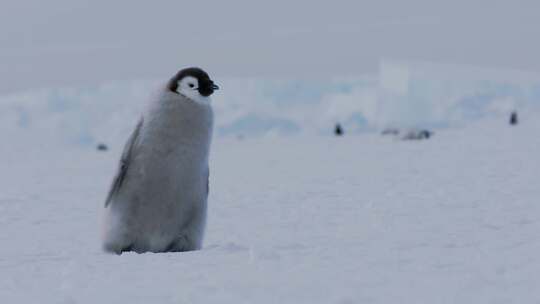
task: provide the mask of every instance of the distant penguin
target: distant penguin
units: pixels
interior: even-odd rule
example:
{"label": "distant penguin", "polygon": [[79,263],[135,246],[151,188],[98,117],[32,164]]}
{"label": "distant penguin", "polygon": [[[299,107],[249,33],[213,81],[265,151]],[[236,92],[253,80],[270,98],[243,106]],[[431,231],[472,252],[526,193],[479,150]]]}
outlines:
{"label": "distant penguin", "polygon": [[107,145],[103,143],[99,143],[96,148],[97,148],[98,151],[106,151],[108,150],[108,146]]}
{"label": "distant penguin", "polygon": [[337,136],[342,136],[344,133],[342,126],[339,123],[335,125],[334,134]]}
{"label": "distant penguin", "polygon": [[405,134],[402,138],[404,140],[418,140],[429,139],[434,133],[431,131],[423,129],[419,130],[413,129],[414,130],[410,130],[407,132]]}
{"label": "distant penguin", "polygon": [[518,123],[518,115],[516,111],[513,111],[511,114],[509,123],[511,124],[509,125],[517,125]]}
{"label": "distant penguin", "polygon": [[431,131],[427,130],[422,130],[419,132],[419,136],[422,138],[429,139],[431,137],[432,133]]}
{"label": "distant penguin", "polygon": [[201,249],[205,226],[209,185],[209,169],[208,162],[213,124],[213,114],[210,97],[218,88],[206,72],[198,68],[188,68],[180,71],[150,101],[149,107],[140,120],[127,142],[123,151],[118,171],[105,202],[104,250],[118,254],[126,251],[145,252],[176,252]]}

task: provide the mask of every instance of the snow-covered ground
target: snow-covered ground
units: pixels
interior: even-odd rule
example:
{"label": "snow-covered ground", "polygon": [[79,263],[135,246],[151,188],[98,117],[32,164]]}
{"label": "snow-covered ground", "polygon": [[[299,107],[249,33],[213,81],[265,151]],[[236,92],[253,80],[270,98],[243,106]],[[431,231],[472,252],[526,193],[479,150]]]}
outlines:
{"label": "snow-covered ground", "polygon": [[204,249],[196,252],[169,254],[125,254],[118,256],[103,253],[100,248],[100,219],[104,199],[122,146],[114,145],[110,152],[98,152],[91,146],[52,143],[38,136],[18,136],[19,140],[4,141],[0,149],[0,228],[0,303],[535,303],[540,301],[540,200],[540,136],[540,118],[532,113],[523,113],[518,127],[507,126],[506,119],[483,119],[463,127],[438,130],[432,139],[425,141],[401,141],[373,134],[359,134],[342,137],[292,135],[285,137],[244,138],[217,137],[213,144],[208,224]]}
{"label": "snow-covered ground", "polygon": [[[160,84],[156,80],[109,83],[94,87],[36,89],[0,96],[0,135],[4,139],[0,149],[0,243],[0,303],[467,303],[535,303],[540,301],[540,255],[540,184],[540,76],[531,74],[435,64],[383,61],[378,75],[351,78],[313,79],[216,79],[222,88],[215,96],[216,127],[212,152],[208,226],[204,250],[189,253],[108,255],[101,251],[100,234],[104,199],[115,170],[121,149],[148,96]],[[383,127],[423,127],[436,131],[433,138],[423,141],[403,141],[377,133]],[[517,108],[521,124],[512,128],[508,124],[509,112]],[[344,125],[345,137],[330,137],[336,121]],[[99,153],[95,148],[100,141],[112,149]]]}

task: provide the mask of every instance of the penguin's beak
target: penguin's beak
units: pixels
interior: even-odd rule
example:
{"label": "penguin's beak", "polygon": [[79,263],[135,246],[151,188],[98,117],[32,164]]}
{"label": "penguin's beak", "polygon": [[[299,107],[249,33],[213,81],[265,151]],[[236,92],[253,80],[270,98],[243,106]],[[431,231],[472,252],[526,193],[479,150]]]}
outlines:
{"label": "penguin's beak", "polygon": [[206,96],[210,96],[214,91],[219,89],[219,87],[210,80],[210,81],[207,82],[202,84],[198,89],[201,95]]}

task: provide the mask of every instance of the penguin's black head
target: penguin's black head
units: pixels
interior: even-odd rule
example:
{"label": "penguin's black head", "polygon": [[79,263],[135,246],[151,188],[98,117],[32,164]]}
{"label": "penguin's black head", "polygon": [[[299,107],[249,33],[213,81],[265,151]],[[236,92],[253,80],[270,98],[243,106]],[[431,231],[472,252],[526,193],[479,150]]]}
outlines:
{"label": "penguin's black head", "polygon": [[213,94],[214,91],[220,88],[212,81],[207,73],[201,69],[196,67],[192,67],[190,68],[182,69],[170,80],[167,87],[172,92],[185,95],[190,98],[197,97],[196,95],[199,95],[203,97],[208,97]]}

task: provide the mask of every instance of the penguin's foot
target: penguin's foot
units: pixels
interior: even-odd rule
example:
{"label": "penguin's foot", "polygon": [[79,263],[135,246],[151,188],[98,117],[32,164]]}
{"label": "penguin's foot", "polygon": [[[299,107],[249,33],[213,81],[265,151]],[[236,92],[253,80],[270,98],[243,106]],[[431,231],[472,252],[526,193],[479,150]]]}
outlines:
{"label": "penguin's foot", "polygon": [[105,252],[112,253],[117,255],[121,255],[122,253],[127,252],[134,251],[134,243],[130,242],[109,241],[103,244],[103,249]]}
{"label": "penguin's foot", "polygon": [[132,244],[128,246],[123,248],[119,254],[122,254],[124,252],[129,252],[133,251],[133,244]]}
{"label": "penguin's foot", "polygon": [[165,251],[166,252],[181,252],[197,250],[199,249],[195,244],[186,237],[185,236],[181,236],[176,239],[169,245]]}

